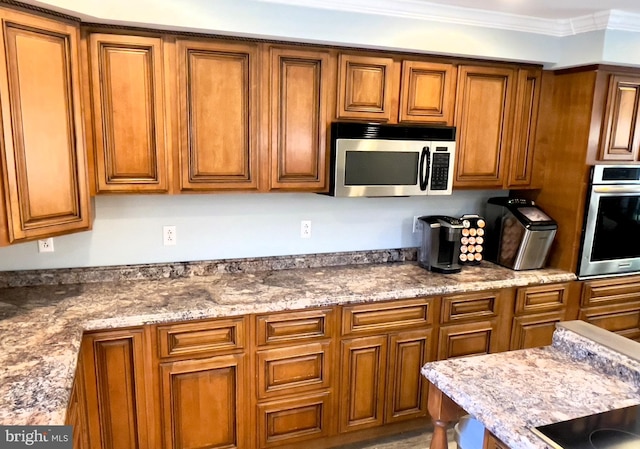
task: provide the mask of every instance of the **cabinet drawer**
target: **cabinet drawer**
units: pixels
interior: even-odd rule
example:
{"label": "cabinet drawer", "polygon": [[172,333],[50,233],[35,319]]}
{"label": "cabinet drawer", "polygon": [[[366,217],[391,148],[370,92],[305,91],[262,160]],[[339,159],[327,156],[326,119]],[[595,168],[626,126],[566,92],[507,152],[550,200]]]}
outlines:
{"label": "cabinet drawer", "polygon": [[245,348],[245,321],[243,317],[232,319],[211,320],[167,325],[160,325],[156,327],[159,357],[164,358],[178,356],[187,356],[226,352]]}
{"label": "cabinet drawer", "polygon": [[257,342],[258,346],[274,344],[298,342],[301,340],[308,341],[314,339],[329,338],[333,336],[334,322],[334,311],[330,308],[297,312],[290,312],[256,316]]}
{"label": "cabinet drawer", "polygon": [[585,282],[583,286],[581,303],[582,307],[587,307],[626,302],[640,300],[640,276],[633,276],[633,277],[617,279],[605,279]]}
{"label": "cabinet drawer", "polygon": [[438,360],[497,352],[497,325],[489,321],[488,322],[468,323],[441,327],[440,332],[438,346]]}
{"label": "cabinet drawer", "polygon": [[492,318],[498,316],[498,298],[500,295],[499,291],[488,291],[476,293],[468,293],[443,297],[442,308],[442,323],[455,322],[465,320],[471,320]]}
{"label": "cabinet drawer", "polygon": [[258,374],[258,398],[263,398],[280,394],[291,394],[316,389],[329,387],[331,381],[330,377],[332,356],[331,344],[327,342],[291,347],[265,350],[257,353]]}
{"label": "cabinet drawer", "polygon": [[307,396],[300,398],[263,403],[258,405],[258,418],[259,448],[266,448],[328,436],[329,432],[329,419],[327,415],[331,410],[330,394],[326,392],[321,394]]}
{"label": "cabinet drawer", "polygon": [[626,304],[616,304],[611,306],[597,307],[581,310],[579,318],[592,324],[631,339],[640,341],[640,302]]}
{"label": "cabinet drawer", "polygon": [[566,307],[568,299],[568,293],[569,283],[562,283],[564,284],[542,285],[517,289],[516,304],[516,308],[515,313],[519,315],[525,313],[537,313],[558,310]]}
{"label": "cabinet drawer", "polygon": [[552,338],[557,322],[565,320],[565,311],[558,311],[554,312],[518,317],[514,317],[511,338],[510,350],[512,350],[546,346],[552,344]]}
{"label": "cabinet drawer", "polygon": [[436,298],[418,298],[420,299],[405,300],[393,302],[348,306],[343,307],[342,328],[342,335],[345,335],[384,331],[394,329],[431,325],[434,320],[434,311]]}

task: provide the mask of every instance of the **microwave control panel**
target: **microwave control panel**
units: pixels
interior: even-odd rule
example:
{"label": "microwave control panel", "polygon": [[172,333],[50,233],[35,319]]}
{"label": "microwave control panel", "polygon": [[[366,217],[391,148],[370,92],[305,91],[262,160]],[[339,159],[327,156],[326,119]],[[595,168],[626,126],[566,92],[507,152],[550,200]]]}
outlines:
{"label": "microwave control panel", "polygon": [[448,179],[450,160],[450,153],[441,153],[435,152],[433,158],[431,172],[431,177],[430,190],[448,190]]}

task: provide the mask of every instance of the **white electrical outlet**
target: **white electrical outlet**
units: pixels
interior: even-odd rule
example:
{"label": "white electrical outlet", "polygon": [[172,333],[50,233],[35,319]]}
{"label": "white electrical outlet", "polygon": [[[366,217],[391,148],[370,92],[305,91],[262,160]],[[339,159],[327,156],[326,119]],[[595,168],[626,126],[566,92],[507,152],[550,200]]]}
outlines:
{"label": "white electrical outlet", "polygon": [[176,226],[163,226],[163,242],[164,246],[173,246],[177,244],[177,235]]}
{"label": "white electrical outlet", "polygon": [[419,220],[419,216],[414,216],[413,219],[413,233],[421,232],[422,230],[422,228],[423,222]]}
{"label": "white electrical outlet", "polygon": [[50,252],[54,252],[54,247],[53,238],[46,238],[48,239],[44,239],[38,240],[38,251],[39,253]]}
{"label": "white electrical outlet", "polygon": [[301,222],[300,235],[301,238],[311,238],[311,221],[309,220],[302,220]]}

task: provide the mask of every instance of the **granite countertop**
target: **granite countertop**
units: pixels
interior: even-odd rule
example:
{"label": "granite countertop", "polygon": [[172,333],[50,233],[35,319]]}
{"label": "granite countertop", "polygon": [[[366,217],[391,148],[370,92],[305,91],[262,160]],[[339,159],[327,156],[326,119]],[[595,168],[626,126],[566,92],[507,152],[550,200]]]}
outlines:
{"label": "granite countertop", "polygon": [[[535,427],[620,408],[640,404],[640,366],[638,344],[581,321],[575,321],[558,324],[551,346],[426,363],[422,370],[423,375],[462,408],[477,419],[490,431],[511,449],[547,449],[551,447],[529,430]],[[615,342],[621,338],[621,345],[635,344],[635,358],[611,348],[608,342]],[[600,342],[584,335],[601,335]]]}
{"label": "granite countertop", "polygon": [[4,288],[0,292],[0,424],[63,424],[83,331],[184,320],[250,314],[339,304],[389,300],[434,295],[570,281],[575,279],[575,274],[553,269],[523,271],[517,272],[485,262],[478,266],[466,266],[460,274],[446,275],[431,273],[417,266],[415,262],[386,263],[260,271],[249,273],[212,273],[202,276],[57,285],[46,285]]}

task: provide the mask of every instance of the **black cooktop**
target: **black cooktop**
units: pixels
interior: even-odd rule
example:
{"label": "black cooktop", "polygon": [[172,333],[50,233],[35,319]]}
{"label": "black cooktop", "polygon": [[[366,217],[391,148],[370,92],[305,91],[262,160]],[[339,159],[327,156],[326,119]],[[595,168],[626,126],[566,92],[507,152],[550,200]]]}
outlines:
{"label": "black cooktop", "polygon": [[563,449],[640,449],[640,405],[632,406],[538,427],[534,428],[534,432],[554,448]]}

